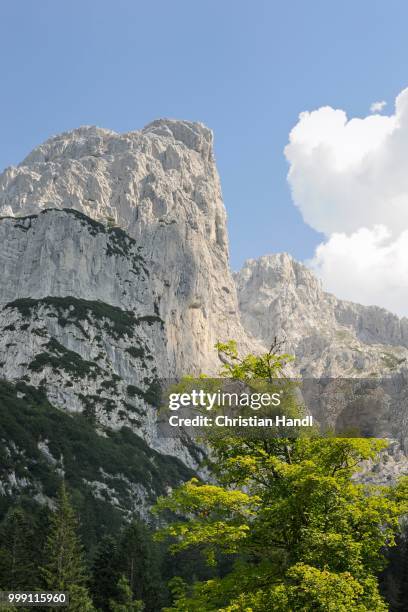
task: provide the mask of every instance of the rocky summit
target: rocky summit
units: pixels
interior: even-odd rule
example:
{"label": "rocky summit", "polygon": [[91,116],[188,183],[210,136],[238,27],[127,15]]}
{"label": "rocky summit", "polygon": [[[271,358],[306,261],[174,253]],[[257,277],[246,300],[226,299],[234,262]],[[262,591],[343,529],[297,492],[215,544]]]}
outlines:
{"label": "rocky summit", "polygon": [[[217,361],[212,348],[217,339],[233,336],[248,350],[250,346],[240,323],[235,287],[228,264],[228,244],[225,209],[222,200],[219,179],[214,159],[212,132],[201,124],[159,119],[140,131],[121,134],[93,127],[83,127],[52,138],[36,149],[16,168],[7,168],[0,178],[0,215],[17,217],[38,214],[48,209],[73,209],[96,221],[113,224],[122,229],[134,240],[140,253],[148,262],[150,277],[149,286],[157,301],[157,308],[165,324],[167,342],[166,346],[169,374],[196,373],[208,369],[215,372]],[[78,284],[74,294],[83,297],[80,286],[86,284],[94,256],[85,250],[79,254],[75,240],[62,249],[57,237],[48,233],[46,242],[38,238],[30,247],[39,251],[26,255],[35,261],[45,257],[43,274],[48,276],[46,283],[53,285],[52,291],[46,287],[36,290],[44,295],[65,295],[73,293],[72,284]],[[98,284],[97,299],[115,304],[122,299],[125,287],[104,296],[104,284],[94,279],[86,292],[88,296]],[[12,275],[20,247],[14,241],[1,256]],[[73,257],[81,258],[81,263],[69,282],[70,271],[63,269]],[[23,284],[20,293],[31,296],[31,289],[23,287],[27,281],[20,277],[11,284]],[[65,277],[72,287],[55,287]],[[65,224],[64,216],[60,216],[59,225]],[[97,237],[95,244],[102,243]]]}
{"label": "rocky summit", "polygon": [[302,376],[317,377],[361,377],[384,376],[406,369],[408,362],[408,319],[398,317],[377,306],[365,306],[341,300],[323,290],[320,282],[309,269],[285,253],[281,253],[247,261],[240,272],[235,274],[242,323],[246,330],[267,347],[276,336],[282,341],[284,349],[296,357],[295,368]]}
{"label": "rocky summit", "polygon": [[157,495],[190,476],[199,464],[201,450],[191,443],[157,436],[155,402],[158,378],[203,372],[215,374],[220,366],[213,346],[217,340],[236,339],[241,353],[263,351],[277,337],[296,358],[294,373],[305,376],[394,377],[401,387],[406,379],[408,351],[408,322],[381,309],[344,302],[324,292],[312,273],[285,253],[248,261],[240,272],[232,274],[229,263],[226,217],[213,150],[213,133],[200,123],[158,119],[140,131],[121,134],[94,127],[84,127],[53,137],[32,151],[18,167],[7,168],[0,177],[0,409],[0,435],[5,450],[0,472],[0,492],[11,497],[21,491],[47,501],[56,474],[64,473],[83,496],[89,494],[123,512],[144,511]]}

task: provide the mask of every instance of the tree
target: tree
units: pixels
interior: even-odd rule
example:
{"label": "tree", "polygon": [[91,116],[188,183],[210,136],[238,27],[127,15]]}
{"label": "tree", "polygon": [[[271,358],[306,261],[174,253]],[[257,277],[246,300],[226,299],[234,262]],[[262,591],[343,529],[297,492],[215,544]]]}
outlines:
{"label": "tree", "polygon": [[[200,546],[209,564],[216,564],[220,552],[235,555],[235,566],[226,576],[197,583],[178,594],[171,610],[190,612],[221,611],[281,612],[304,611],[379,611],[388,609],[379,593],[377,575],[385,563],[383,548],[394,545],[399,516],[405,511],[408,486],[405,480],[398,488],[365,486],[353,479],[361,460],[372,459],[387,444],[381,440],[320,437],[316,434],[294,438],[241,436],[230,430],[223,436],[206,436],[211,450],[213,483],[207,485],[194,478],[157,502],[157,512],[171,512],[176,519],[161,530],[158,537],[170,540],[173,552]],[[259,386],[259,379],[270,382],[282,373],[287,358],[269,352],[258,357],[251,355],[239,360],[235,343],[217,344],[223,363],[222,375]],[[291,415],[294,407],[289,386],[286,390]]]}
{"label": "tree", "polygon": [[146,612],[155,612],[161,608],[163,591],[163,586],[161,582],[158,554],[150,532],[146,525],[142,523],[139,519],[135,519],[124,529],[119,548],[118,563],[118,567],[127,580],[134,597],[144,602]]}
{"label": "tree", "polygon": [[42,568],[42,573],[45,585],[49,590],[62,591],[68,591],[70,598],[69,610],[86,612],[94,609],[85,586],[87,576],[85,566],[82,546],[77,535],[77,522],[64,481],[60,488],[56,502],[56,507],[50,519],[50,526],[45,548],[45,556],[46,562]]}
{"label": "tree", "polygon": [[111,599],[109,603],[109,610],[112,612],[143,612],[145,608],[143,602],[139,600],[133,600],[132,595],[132,591],[125,576],[122,575],[119,580],[116,586],[117,593],[117,597],[115,600]]}
{"label": "tree", "polygon": [[92,568],[91,591],[96,607],[101,610],[109,611],[109,601],[118,599],[118,583],[120,576],[118,553],[116,540],[110,536],[105,536],[101,541],[97,549]]}
{"label": "tree", "polygon": [[35,526],[31,519],[20,506],[10,508],[0,527],[0,585],[5,589],[12,590],[25,589],[33,589],[37,587],[39,578],[35,558],[36,547],[35,544]]}
{"label": "tree", "polygon": [[[86,587],[77,584],[73,584],[68,588],[69,596],[69,606],[68,608],[69,612],[95,612],[95,608]],[[57,608],[58,611],[61,608]]]}

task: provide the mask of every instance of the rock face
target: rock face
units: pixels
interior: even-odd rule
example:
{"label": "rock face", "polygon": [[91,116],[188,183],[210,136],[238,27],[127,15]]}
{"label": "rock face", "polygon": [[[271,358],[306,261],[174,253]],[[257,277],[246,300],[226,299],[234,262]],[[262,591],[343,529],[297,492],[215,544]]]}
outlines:
{"label": "rock face", "polygon": [[[0,177],[0,262],[2,273],[0,295],[0,433],[15,470],[0,472],[0,488],[10,496],[21,490],[46,498],[44,483],[53,469],[64,470],[58,455],[77,456],[68,443],[90,426],[89,443],[102,462],[96,470],[83,468],[98,462],[85,444],[81,461],[81,484],[96,497],[103,494],[124,511],[145,507],[156,495],[192,473],[203,455],[190,441],[160,437],[157,431],[157,380],[164,377],[218,371],[219,363],[213,346],[217,340],[237,339],[244,351],[258,344],[247,336],[240,323],[235,285],[229,268],[226,218],[213,153],[212,132],[200,124],[163,120],[154,122],[141,131],[122,134],[88,126],[52,138],[32,152],[17,168],[8,168]],[[16,417],[29,408],[35,413],[44,410],[43,427],[29,431],[33,438],[12,439],[17,426],[10,428],[9,413]],[[130,469],[122,459],[113,473],[109,462],[123,442],[121,431],[127,431]],[[56,418],[55,408],[65,433],[58,445],[51,425]],[[42,471],[47,475],[36,481],[26,475]],[[18,479],[17,465],[24,476]]]}
{"label": "rock face", "polygon": [[295,366],[303,376],[357,377],[387,375],[406,368],[408,356],[408,319],[402,319],[376,306],[368,307],[340,300],[334,296],[323,291],[320,283],[310,270],[284,253],[247,261],[241,271],[235,274],[242,320],[245,329],[265,345],[270,344],[275,336],[285,340],[284,349],[296,357]]}
{"label": "rock face", "polygon": [[[124,420],[118,416],[125,414],[123,402],[127,398],[129,410],[132,403],[127,397],[126,386],[137,383],[145,389],[166,370],[165,349],[166,344],[163,322],[157,313],[157,297],[152,294],[149,284],[149,271],[136,243],[121,230],[110,230],[75,211],[46,210],[38,216],[0,221],[0,234],[4,275],[0,293],[0,323],[2,331],[0,342],[2,358],[0,369],[2,377],[10,381],[27,378],[36,386],[43,385],[55,405],[70,412],[80,412],[94,404],[98,421],[113,425]],[[100,393],[99,401],[89,401]]]}
{"label": "rock face", "polygon": [[[49,472],[63,469],[58,452],[76,457],[85,426],[92,443],[90,450],[84,443],[81,459],[69,469],[81,471],[83,485],[97,496],[102,494],[122,511],[130,512],[137,508],[143,512],[159,492],[190,473],[186,466],[196,467],[197,463],[189,450],[178,441],[157,436],[157,380],[168,374],[167,341],[148,264],[141,253],[142,247],[120,228],[108,228],[77,211],[44,209],[39,215],[0,219],[0,257],[3,273],[0,289],[0,437],[14,470],[0,468],[0,491],[11,496],[23,491],[41,499],[45,495],[44,480],[50,479]],[[33,431],[26,422],[27,435],[15,440],[15,426],[9,432],[10,416],[18,419],[28,406],[37,415],[41,425],[36,422]],[[110,463],[121,444],[122,427],[129,432],[130,465],[122,458],[119,476]],[[65,446],[64,452],[55,441],[59,433],[51,426],[57,417],[65,433],[61,438]],[[55,409],[74,417],[79,416],[85,421],[56,416]],[[17,478],[15,470],[21,464],[24,478]],[[36,444],[42,452],[32,454]],[[52,448],[44,458],[43,448]],[[140,464],[146,464],[145,470],[138,470]],[[43,478],[33,478],[40,471]],[[74,453],[68,442],[77,447]],[[104,460],[98,467],[93,463]],[[156,473],[160,464],[161,476]]]}
{"label": "rock face", "polygon": [[[205,370],[215,371],[218,365],[213,346],[218,339],[234,338],[247,350],[250,344],[240,324],[235,288],[228,264],[228,245],[225,214],[213,152],[212,132],[201,124],[159,119],[140,131],[123,134],[92,127],[84,127],[52,138],[37,148],[17,167],[8,168],[0,177],[0,216],[28,216],[50,208],[78,210],[93,219],[116,224],[136,240],[149,264],[151,289],[159,301],[158,308],[165,323],[167,341],[166,346],[169,374],[194,373]],[[43,295],[66,295],[63,265],[48,270]],[[55,234],[37,244],[37,257],[46,257],[60,248]],[[29,296],[35,282],[24,280],[19,292]],[[101,295],[104,285],[100,285],[99,298],[109,303],[117,303],[118,295]],[[22,248],[12,243],[2,257],[13,259],[13,248],[16,253]],[[78,284],[87,284],[80,267]],[[64,258],[69,270],[69,252],[57,255]],[[15,274],[16,257],[10,268],[11,277]],[[71,241],[71,254],[79,244]],[[101,276],[90,284],[99,285]],[[52,279],[53,272],[60,280]]]}
{"label": "rock face", "polygon": [[4,218],[0,220],[0,264],[2,268],[2,282],[0,286],[0,305],[22,297],[41,298],[48,296],[71,296],[88,300],[98,300],[126,310],[133,309],[142,314],[152,314],[158,307],[158,297],[154,295],[150,285],[150,272],[146,261],[141,253],[142,247],[119,228],[107,228],[103,225],[74,210],[45,209],[41,214],[17,218]]}

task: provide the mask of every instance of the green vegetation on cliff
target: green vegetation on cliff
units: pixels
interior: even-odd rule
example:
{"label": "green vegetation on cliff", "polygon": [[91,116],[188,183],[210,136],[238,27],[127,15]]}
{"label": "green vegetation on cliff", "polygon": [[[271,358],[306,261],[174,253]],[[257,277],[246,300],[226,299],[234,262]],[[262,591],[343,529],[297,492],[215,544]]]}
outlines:
{"label": "green vegetation on cliff", "polygon": [[62,472],[79,508],[90,521],[85,535],[86,539],[95,537],[95,532],[100,533],[116,522],[121,521],[123,516],[134,510],[136,501],[134,488],[140,486],[145,492],[147,502],[153,502],[158,494],[163,494],[169,486],[173,487],[191,476],[192,472],[176,458],[159,454],[128,428],[117,431],[107,430],[101,435],[83,415],[70,415],[56,409],[50,404],[41,388],[37,389],[22,382],[14,384],[0,380],[0,480],[7,483],[16,478],[16,486],[0,498],[0,516],[15,499],[33,496],[40,492],[49,497],[56,496]]}
{"label": "green vegetation on cliff", "polygon": [[96,301],[80,299],[70,296],[64,297],[47,297],[39,299],[25,298],[20,298],[8,303],[4,308],[12,308],[17,309],[24,318],[28,318],[32,316],[33,309],[43,306],[50,311],[48,316],[55,316],[53,310],[57,311],[58,324],[63,327],[68,324],[72,324],[78,327],[86,335],[83,326],[79,323],[87,321],[92,326],[95,322],[101,324],[103,321],[103,327],[110,335],[116,339],[126,336],[133,337],[135,326],[139,324],[143,317],[137,318],[132,311],[126,311],[101,301]]}

